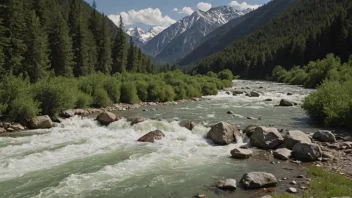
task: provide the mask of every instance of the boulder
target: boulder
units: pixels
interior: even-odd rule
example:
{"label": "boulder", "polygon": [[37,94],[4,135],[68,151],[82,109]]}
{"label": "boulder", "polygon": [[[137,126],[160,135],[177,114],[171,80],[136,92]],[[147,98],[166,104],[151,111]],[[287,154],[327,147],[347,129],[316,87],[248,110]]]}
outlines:
{"label": "boulder", "polygon": [[276,148],[282,144],[283,140],[283,138],[276,128],[261,127],[257,127],[251,137],[250,140],[251,145],[259,148],[266,149],[272,149]]}
{"label": "boulder", "polygon": [[230,115],[236,114],[232,111],[228,111],[227,114],[232,114]]}
{"label": "boulder", "polygon": [[311,140],[308,135],[301,131],[297,130],[291,130],[293,131],[288,131],[285,136],[283,143],[283,147],[287,148],[292,150],[295,145],[296,144],[300,142],[307,143],[311,143]]}
{"label": "boulder", "polygon": [[293,106],[296,104],[293,102],[289,101],[285,99],[282,99],[280,102],[279,106],[290,107],[288,106]]}
{"label": "boulder", "polygon": [[101,113],[97,116],[96,120],[101,124],[104,125],[109,125],[109,124],[118,120],[118,117],[114,114],[110,112],[106,112],[108,111]]}
{"label": "boulder", "polygon": [[165,134],[159,130],[154,130],[156,131],[152,131],[146,134],[137,140],[137,141],[142,142],[148,142],[152,143],[156,140],[161,140],[164,136],[165,138]]}
{"label": "boulder", "polygon": [[235,96],[240,95],[244,93],[243,91],[233,91],[233,95]]}
{"label": "boulder", "polygon": [[236,148],[232,150],[231,153],[232,157],[238,159],[245,159],[249,158],[253,154],[252,150],[248,149],[246,149]]}
{"label": "boulder", "polygon": [[30,128],[35,129],[44,129],[51,128],[53,125],[53,123],[49,116],[45,115],[46,116],[41,116],[35,117],[30,120]]}
{"label": "boulder", "polygon": [[145,121],[143,118],[134,118],[133,120],[132,118],[131,125],[133,125],[141,123]]}
{"label": "boulder", "polygon": [[288,160],[290,158],[291,154],[292,151],[286,148],[282,148],[275,150],[273,153],[274,157],[281,160]]}
{"label": "boulder", "polygon": [[228,90],[226,93],[227,95],[231,95],[231,94]]}
{"label": "boulder", "polygon": [[291,187],[287,189],[286,192],[294,194],[295,193],[297,193],[297,189],[292,187]]}
{"label": "boulder", "polygon": [[259,172],[249,172],[251,173],[247,173],[242,177],[241,182],[244,186],[246,188],[256,189],[256,188],[275,187],[278,182],[277,178],[272,174],[271,173]]}
{"label": "boulder", "polygon": [[250,138],[255,130],[258,126],[256,125],[250,125],[246,127],[243,132],[246,136]]}
{"label": "boulder", "polygon": [[266,99],[263,101],[269,102],[273,101],[273,99]]}
{"label": "boulder", "polygon": [[297,143],[293,148],[292,152],[292,156],[296,159],[302,161],[308,162],[313,161],[315,161],[322,157],[322,151],[319,145],[311,143]]}
{"label": "boulder", "polygon": [[335,137],[332,133],[333,132],[328,131],[320,130],[316,132],[313,135],[313,139],[314,139],[321,142],[325,142],[334,143],[336,142],[336,138]]}
{"label": "boulder", "polygon": [[9,132],[14,132],[16,130],[10,127],[6,129],[8,133]]}
{"label": "boulder", "polygon": [[260,97],[260,94],[257,92],[253,91],[248,94],[247,95],[247,96],[252,97]]}
{"label": "boulder", "polygon": [[16,131],[25,130],[25,128],[20,124],[15,124],[11,125],[11,128],[15,130]]}
{"label": "boulder", "polygon": [[292,96],[294,94],[290,93],[287,93],[288,96]]}
{"label": "boulder", "polygon": [[210,130],[207,135],[208,138],[212,139],[215,144],[223,145],[227,145],[235,141],[237,141],[237,136],[241,136],[241,134],[240,132],[235,125],[229,124],[224,122],[220,122],[212,126]]}
{"label": "boulder", "polygon": [[6,132],[6,128],[5,130],[2,126],[0,129],[0,133],[5,133]]}
{"label": "boulder", "polygon": [[227,180],[223,180],[219,181],[217,185],[215,186],[217,187],[224,190],[236,190],[237,186],[236,184],[236,180],[234,179],[225,179]]}
{"label": "boulder", "polygon": [[69,118],[75,116],[75,112],[72,110],[66,110],[62,112],[62,116],[66,118]]}
{"label": "boulder", "polygon": [[196,123],[194,122],[188,122],[188,124],[187,122],[185,126],[188,130],[192,131],[192,130],[196,125]]}

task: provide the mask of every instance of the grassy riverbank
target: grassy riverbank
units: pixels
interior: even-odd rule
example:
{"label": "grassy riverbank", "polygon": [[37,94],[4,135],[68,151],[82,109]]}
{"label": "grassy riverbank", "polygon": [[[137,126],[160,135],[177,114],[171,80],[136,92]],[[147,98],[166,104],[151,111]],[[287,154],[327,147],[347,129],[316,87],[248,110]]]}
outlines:
{"label": "grassy riverbank", "polygon": [[[309,189],[299,197],[308,198],[328,198],[335,197],[352,196],[352,180],[342,175],[337,174],[328,172],[321,168],[315,167],[309,167],[307,170],[312,179]],[[283,195],[278,195],[272,196],[275,198],[297,198],[298,196],[287,194],[281,194]]]}

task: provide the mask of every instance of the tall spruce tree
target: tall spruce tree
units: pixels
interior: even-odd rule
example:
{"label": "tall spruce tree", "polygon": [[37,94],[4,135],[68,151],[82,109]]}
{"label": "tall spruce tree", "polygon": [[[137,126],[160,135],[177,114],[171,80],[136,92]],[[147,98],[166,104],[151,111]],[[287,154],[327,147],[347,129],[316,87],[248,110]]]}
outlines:
{"label": "tall spruce tree", "polygon": [[127,60],[127,71],[132,72],[138,72],[138,50],[135,46],[132,37],[130,37],[128,53]]}
{"label": "tall spruce tree", "polygon": [[3,25],[3,21],[1,17],[0,19],[0,74],[3,74],[4,72],[3,67],[5,62],[4,49],[6,45],[6,41],[4,36],[5,28]]}
{"label": "tall spruce tree", "polygon": [[112,73],[114,73],[118,72],[122,73],[126,72],[127,58],[127,43],[126,34],[124,30],[124,25],[122,17],[120,15],[120,20],[118,30],[116,36],[114,40],[112,51],[112,62],[113,60],[112,69]]}
{"label": "tall spruce tree", "polygon": [[98,46],[98,65],[97,70],[105,74],[110,74],[112,69],[111,67],[112,63],[111,52],[111,37],[109,29],[107,23],[107,18],[106,20],[104,16],[102,18],[101,37],[100,46]]}
{"label": "tall spruce tree", "polygon": [[50,17],[50,21],[48,31],[48,37],[50,53],[50,60],[51,66],[54,70],[57,76],[64,76],[69,77],[73,76],[73,64],[72,41],[70,36],[69,38],[69,28],[59,8],[57,3],[54,3],[53,7],[53,11]]}
{"label": "tall spruce tree", "polygon": [[49,63],[48,54],[48,49],[47,36],[45,32],[41,28],[40,19],[36,16],[35,11],[31,11],[29,16],[27,20],[27,29],[28,33],[26,35],[26,44],[28,48],[25,54],[25,60],[23,64],[24,69],[30,78],[31,82],[36,82],[39,80],[48,76]]}

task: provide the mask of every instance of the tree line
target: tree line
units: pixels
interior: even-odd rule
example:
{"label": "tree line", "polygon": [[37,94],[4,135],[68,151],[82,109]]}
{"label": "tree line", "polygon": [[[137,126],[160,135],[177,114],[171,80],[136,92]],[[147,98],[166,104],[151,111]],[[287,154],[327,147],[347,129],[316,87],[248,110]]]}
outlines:
{"label": "tree line", "polygon": [[111,28],[111,22],[104,14],[97,12],[95,0],[92,6],[81,0],[3,0],[0,4],[0,74],[5,75],[12,74],[16,76],[22,75],[28,77],[32,83],[51,76],[79,77],[99,72],[109,75],[118,72],[133,72],[152,73],[156,72],[156,68],[151,62],[150,58],[143,54],[139,48],[135,46],[133,42],[128,42],[123,23],[122,18],[118,27]]}

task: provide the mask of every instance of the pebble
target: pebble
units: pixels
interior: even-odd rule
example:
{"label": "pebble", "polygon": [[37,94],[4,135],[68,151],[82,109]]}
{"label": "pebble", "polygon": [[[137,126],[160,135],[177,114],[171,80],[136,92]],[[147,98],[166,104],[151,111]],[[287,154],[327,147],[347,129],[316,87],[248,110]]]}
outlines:
{"label": "pebble", "polygon": [[297,193],[297,189],[291,187],[287,189],[287,192],[290,193]]}
{"label": "pebble", "polygon": [[300,186],[300,189],[305,190],[308,188],[304,186]]}
{"label": "pebble", "polygon": [[297,178],[305,178],[305,176],[303,175],[298,175]]}
{"label": "pebble", "polygon": [[297,182],[293,180],[293,181],[290,182],[290,184],[295,185],[297,185]]}

